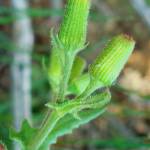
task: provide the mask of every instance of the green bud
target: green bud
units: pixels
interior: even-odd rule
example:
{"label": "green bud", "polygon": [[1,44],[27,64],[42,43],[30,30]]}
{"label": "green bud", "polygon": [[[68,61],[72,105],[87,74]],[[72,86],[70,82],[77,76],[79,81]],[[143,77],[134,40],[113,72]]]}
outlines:
{"label": "green bud", "polygon": [[73,80],[69,86],[68,91],[69,92],[71,93],[79,96],[82,92],[83,94],[83,92],[87,87],[90,81],[90,77],[89,74],[84,74],[82,75],[77,78]]}
{"label": "green bud", "polygon": [[70,82],[71,82],[77,78],[82,74],[84,70],[86,65],[86,61],[81,57],[80,56],[76,56],[76,57],[73,64],[70,77]]}
{"label": "green bud", "polygon": [[120,73],[122,69],[127,61],[133,50],[135,45],[135,41],[130,37],[127,35],[121,35],[114,37],[107,45],[102,52],[96,59],[93,64],[90,65],[89,71],[91,76],[95,79],[99,81],[106,86],[110,86],[116,79]]}
{"label": "green bud", "polygon": [[90,6],[90,0],[68,0],[67,3],[65,11],[65,13],[63,21],[60,27],[59,34],[58,33],[60,41],[62,42],[65,48],[65,49],[70,50],[79,48],[84,46],[86,39],[87,26],[89,10]]}
{"label": "green bud", "polygon": [[[70,67],[65,67],[70,70],[71,70],[72,65],[74,60],[74,54],[83,48],[85,44],[86,40],[86,34],[88,21],[88,17],[90,5],[90,0],[67,0],[66,8],[64,13],[64,17],[61,24],[58,34],[55,35],[52,31],[51,33],[52,43],[52,50],[50,58],[50,64],[48,70],[49,79],[53,90],[56,93],[58,93],[60,83],[62,79],[63,69],[64,71],[65,62],[68,59],[70,63]],[[74,52],[70,54],[69,53],[69,57],[67,52]]]}

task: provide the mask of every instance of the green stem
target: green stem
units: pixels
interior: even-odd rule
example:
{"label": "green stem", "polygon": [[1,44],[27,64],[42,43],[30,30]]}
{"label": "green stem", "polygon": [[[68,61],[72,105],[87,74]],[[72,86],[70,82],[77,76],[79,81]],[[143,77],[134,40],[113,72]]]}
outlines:
{"label": "green stem", "polygon": [[[61,116],[55,111],[53,111],[44,121],[43,125],[42,126],[37,133],[35,137],[32,138],[34,139],[30,141],[28,148],[28,150],[38,150],[39,148],[42,144],[46,138],[52,130],[58,121],[58,120],[62,118],[65,114],[61,114]],[[64,70],[63,73],[63,77],[60,87],[59,95],[58,96],[58,100],[59,102],[63,102],[64,100],[65,95],[67,88],[70,75],[72,67],[74,61],[75,55],[74,53],[68,53],[68,55],[66,55],[65,62]]]}
{"label": "green stem", "polygon": [[96,90],[99,88],[101,88],[105,86],[100,82],[92,78],[91,77],[89,85],[87,87],[81,95],[80,94],[78,98],[80,99],[84,99],[83,100],[89,96]]}
{"label": "green stem", "polygon": [[27,150],[38,150],[39,148],[42,144],[46,138],[52,130],[54,126],[55,126],[57,122],[63,115],[59,116],[56,111],[53,111],[48,117],[46,121],[36,134],[36,136],[32,138],[29,144],[28,143],[28,147]]}
{"label": "green stem", "polygon": [[65,97],[66,92],[68,87],[68,82],[70,77],[71,71],[75,57],[75,54],[70,52],[68,52],[65,57],[65,63],[63,73],[62,81],[61,81],[59,93],[58,98],[58,102],[63,102]]}

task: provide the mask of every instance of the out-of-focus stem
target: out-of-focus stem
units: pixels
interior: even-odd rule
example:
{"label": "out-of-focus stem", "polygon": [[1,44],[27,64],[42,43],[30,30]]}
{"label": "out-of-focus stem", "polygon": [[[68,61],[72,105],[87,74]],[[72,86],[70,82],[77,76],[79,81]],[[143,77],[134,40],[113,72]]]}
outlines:
{"label": "out-of-focus stem", "polygon": [[[28,8],[28,4],[26,0],[11,0],[12,5],[15,9],[14,15],[16,18],[13,25],[13,39],[15,44],[15,48],[13,54],[13,61],[11,66],[12,80],[12,88],[13,104],[14,124],[15,128],[18,130],[20,127],[22,122],[25,118],[29,121],[31,121],[31,54],[33,46],[34,40],[31,22],[30,18],[27,15],[26,9]],[[19,150],[21,149],[17,146],[16,146],[15,150]]]}
{"label": "out-of-focus stem", "polygon": [[130,0],[131,5],[134,7],[137,12],[141,17],[144,22],[150,27],[150,16],[149,18],[150,14],[150,7],[146,4],[145,0]]}

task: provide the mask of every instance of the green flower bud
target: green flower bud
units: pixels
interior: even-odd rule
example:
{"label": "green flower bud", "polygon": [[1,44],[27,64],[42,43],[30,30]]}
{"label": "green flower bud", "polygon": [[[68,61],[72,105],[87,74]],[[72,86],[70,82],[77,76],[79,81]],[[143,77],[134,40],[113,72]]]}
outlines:
{"label": "green flower bud", "polygon": [[110,86],[116,79],[120,73],[122,69],[127,61],[133,50],[135,45],[135,41],[130,37],[127,35],[121,35],[114,37],[107,45],[102,52],[96,59],[93,64],[90,65],[89,71],[91,76],[95,79],[99,81],[106,86]]}
{"label": "green flower bud", "polygon": [[64,19],[60,27],[59,34],[58,33],[60,41],[64,44],[65,49],[70,50],[75,49],[81,47],[83,47],[85,43],[86,39],[87,26],[89,10],[90,6],[90,0],[67,0],[67,3],[65,11]]}
{"label": "green flower bud", "polygon": [[67,0],[66,8],[65,11],[64,18],[60,27],[58,34],[58,36],[53,34],[53,32],[51,32],[52,34],[52,45],[53,47],[51,55],[49,69],[48,68],[49,73],[49,77],[52,88],[58,91],[60,82],[62,77],[62,70],[64,69],[62,65],[63,64],[65,59],[71,59],[71,60],[73,64],[74,59],[74,55],[68,56],[66,56],[70,58],[63,58],[65,57],[63,51],[63,50],[68,52],[68,50],[72,50],[76,52],[81,49],[84,45],[86,40],[86,33],[87,29],[88,17],[90,5],[90,0]]}

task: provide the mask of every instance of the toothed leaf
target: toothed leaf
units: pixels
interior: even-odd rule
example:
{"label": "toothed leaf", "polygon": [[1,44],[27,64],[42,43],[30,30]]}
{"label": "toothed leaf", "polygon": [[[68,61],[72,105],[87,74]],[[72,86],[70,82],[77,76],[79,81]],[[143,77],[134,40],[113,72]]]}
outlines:
{"label": "toothed leaf", "polygon": [[79,112],[80,119],[78,119],[74,118],[71,114],[69,114],[62,118],[57,124],[51,133],[47,138],[43,144],[40,148],[39,150],[48,150],[46,149],[50,146],[49,145],[56,143],[57,138],[66,134],[72,133],[73,130],[77,128],[81,125],[85,124],[101,115],[101,114],[105,112],[106,108],[105,107],[100,109],[95,109],[85,110],[81,112]]}
{"label": "toothed leaf", "polygon": [[27,147],[29,140],[30,142],[31,136],[32,138],[38,129],[32,128],[29,124],[27,120],[24,120],[24,123],[23,121],[21,129],[18,133],[15,129],[11,128],[10,131],[10,138],[18,142],[19,142],[20,146],[21,146],[22,150],[27,150],[27,149],[26,145]]}
{"label": "toothed leaf", "polygon": [[[76,112],[68,113],[62,118],[59,120],[55,126],[52,131],[46,139],[45,141],[40,148],[40,150],[44,150],[49,146],[47,145],[53,144],[56,142],[57,138],[61,136],[72,132],[74,129],[79,127],[79,126],[84,124],[94,119],[103,113],[106,109],[106,107],[109,102],[111,97],[109,92],[105,92],[103,93],[95,96],[89,97],[90,98],[86,100],[88,102],[86,103],[83,102],[83,105],[81,102],[81,109],[79,109],[75,108]],[[75,115],[77,114],[79,118],[77,118],[73,115],[75,114]],[[79,104],[78,102],[77,106]]]}

